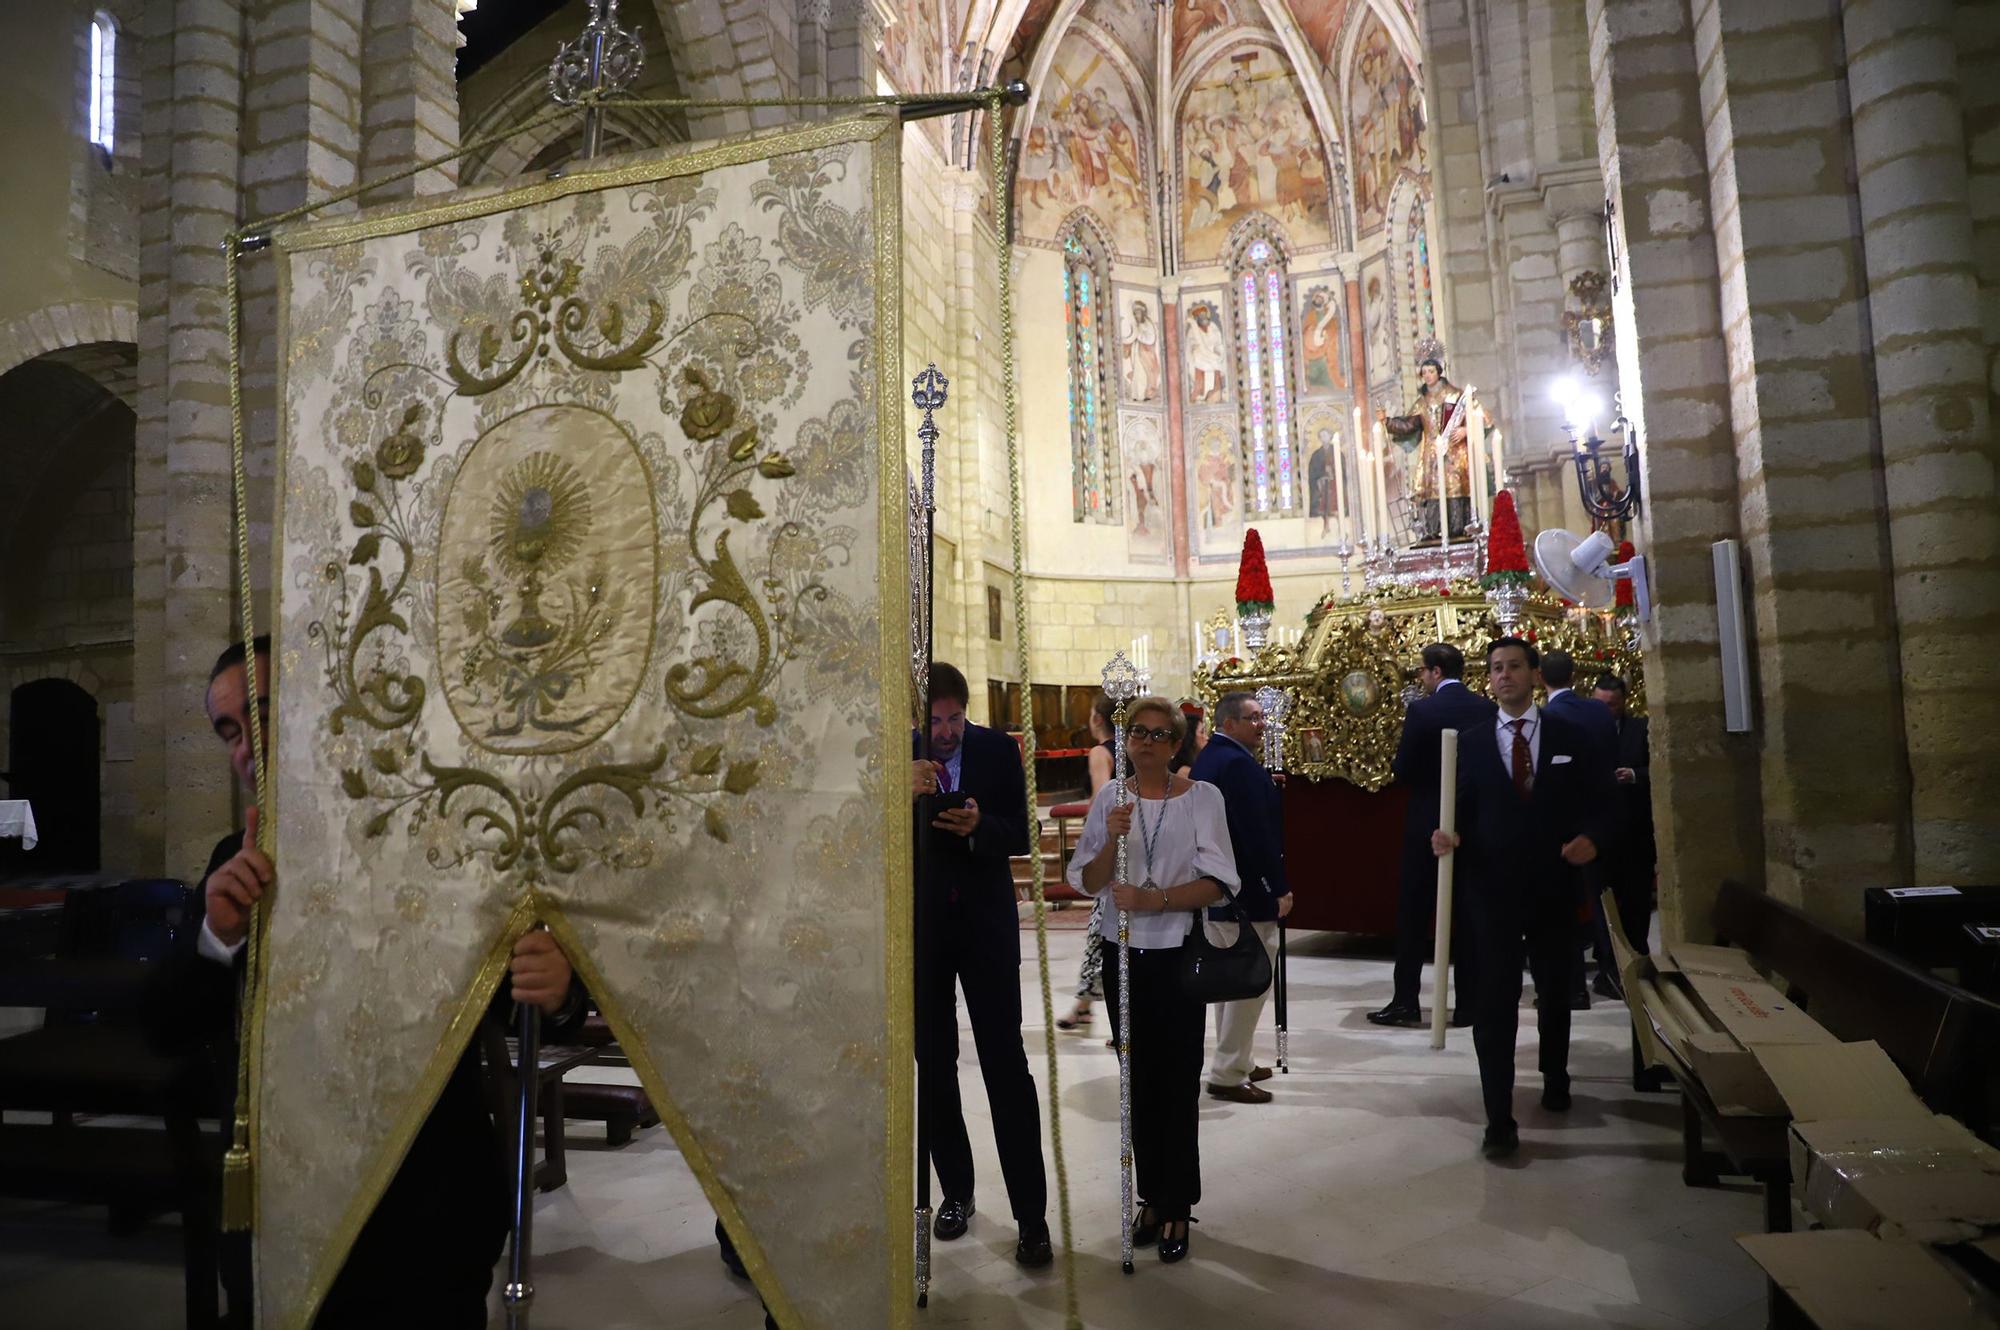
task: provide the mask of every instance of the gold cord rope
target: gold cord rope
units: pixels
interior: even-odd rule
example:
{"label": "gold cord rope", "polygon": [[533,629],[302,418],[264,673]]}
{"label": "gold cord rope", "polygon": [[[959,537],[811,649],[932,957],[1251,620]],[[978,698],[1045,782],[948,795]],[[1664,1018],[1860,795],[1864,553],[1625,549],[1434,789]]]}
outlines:
{"label": "gold cord rope", "polygon": [[1023,517],[1023,486],[1019,444],[1010,256],[1007,237],[1009,191],[1001,115],[1002,97],[996,92],[988,102],[995,237],[998,260],[999,333],[1004,411],[1004,437],[1008,464],[1017,670],[1019,675],[1026,792],[1030,829],[1031,880],[1045,1038],[1052,1154],[1055,1171],[1063,1253],[1064,1304],[1067,1330],[1081,1330],[1066,1162],[1060,1112],[1059,1077],[1047,935],[1044,872],[1035,760],[1036,738],[1030,681]]}
{"label": "gold cord rope", "polygon": [[[257,690],[241,380],[241,312],[237,265],[245,237],[434,169],[596,105],[656,109],[722,109],[920,106],[953,99],[934,94],[714,100],[687,98],[637,99],[588,94],[577,102],[461,145],[455,150],[237,227],[224,240],[235,531],[239,566],[240,624],[247,657],[246,682],[254,706]],[[1046,905],[1037,795],[1032,695],[1029,685],[1021,475],[1015,370],[1010,257],[1006,244],[1008,192],[1001,111],[1005,93],[995,88],[986,99],[992,156],[995,239],[997,247],[1005,435],[1009,474],[1017,654],[1021,686],[1026,796],[1030,820],[1032,885],[1044,1026],[1052,1031],[1054,1015],[1046,929]],[[250,1049],[264,912],[260,903],[251,909],[244,982],[240,996],[237,1098],[231,1145],[224,1159],[223,1227],[231,1232],[250,1228],[254,1207],[253,1156],[250,1144]],[[1051,1142],[1063,1249],[1065,1321],[1067,1330],[1081,1330],[1055,1046],[1051,1036],[1046,1043]],[[260,724],[251,725],[257,808],[268,809],[267,776]],[[260,816],[259,847],[268,847],[273,830]]]}

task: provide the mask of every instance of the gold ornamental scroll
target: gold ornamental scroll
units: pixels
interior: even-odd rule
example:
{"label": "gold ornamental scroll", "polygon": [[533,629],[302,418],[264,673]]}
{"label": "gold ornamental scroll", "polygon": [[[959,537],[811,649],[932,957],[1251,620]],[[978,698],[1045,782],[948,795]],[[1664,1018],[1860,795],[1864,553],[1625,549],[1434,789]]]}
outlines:
{"label": "gold ornamental scroll", "polygon": [[910,880],[906,797],[893,779],[909,753],[907,560],[900,435],[899,122],[870,115],[683,149],[278,231],[281,403],[276,571],[275,893],[252,1037],[259,1320],[264,1327],[306,1327],[495,993],[513,943],[535,920],[546,922],[588,985],[767,1300],[786,1330],[906,1326],[911,1276]]}

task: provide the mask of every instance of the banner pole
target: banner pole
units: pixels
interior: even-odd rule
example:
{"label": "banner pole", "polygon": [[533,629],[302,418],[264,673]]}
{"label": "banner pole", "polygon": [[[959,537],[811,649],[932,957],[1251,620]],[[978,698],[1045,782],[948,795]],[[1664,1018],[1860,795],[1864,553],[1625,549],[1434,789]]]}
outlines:
{"label": "banner pole", "polygon": [[[1435,1050],[1445,1048],[1449,1009],[1450,981],[1449,967],[1451,943],[1455,855],[1454,849],[1438,858],[1435,936],[1433,967],[1433,1005],[1431,1027],[1431,1047]],[[1450,835],[1456,835],[1456,776],[1459,733],[1455,728],[1441,731],[1440,796],[1439,829]]]}

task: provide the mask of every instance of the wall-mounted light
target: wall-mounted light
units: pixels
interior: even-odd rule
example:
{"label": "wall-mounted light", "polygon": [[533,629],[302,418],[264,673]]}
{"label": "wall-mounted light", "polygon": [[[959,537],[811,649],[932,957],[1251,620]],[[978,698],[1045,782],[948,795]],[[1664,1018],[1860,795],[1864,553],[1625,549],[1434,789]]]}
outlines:
{"label": "wall-mounted light", "polygon": [[[1615,395],[1609,428],[1617,442],[1608,442],[1596,432],[1596,421],[1605,411],[1603,398],[1572,375],[1557,378],[1550,395],[1563,412],[1583,505],[1593,520],[1600,523],[1626,520],[1641,509],[1637,428],[1626,418]],[[1623,476],[1617,475],[1617,464],[1622,464]]]}

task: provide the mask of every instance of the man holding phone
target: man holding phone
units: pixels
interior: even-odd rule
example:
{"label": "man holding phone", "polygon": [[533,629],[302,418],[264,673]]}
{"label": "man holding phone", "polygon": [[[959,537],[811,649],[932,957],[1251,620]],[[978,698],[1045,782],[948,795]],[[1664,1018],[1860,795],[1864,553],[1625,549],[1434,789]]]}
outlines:
{"label": "man holding phone", "polygon": [[973,1160],[959,1094],[956,988],[963,988],[990,1107],[1004,1180],[1019,1232],[1016,1260],[1026,1267],[1046,1266],[1053,1258],[1046,1216],[1047,1199],[1036,1090],[1021,1035],[1020,936],[1010,858],[1028,853],[1031,834],[1020,751],[1006,734],[967,722],[968,684],[959,669],[938,661],[930,669],[928,759],[920,737],[911,781],[918,852],[916,1027],[919,1077],[926,1132],[943,1199],[933,1229],[939,1241],[963,1237],[975,1212]]}

